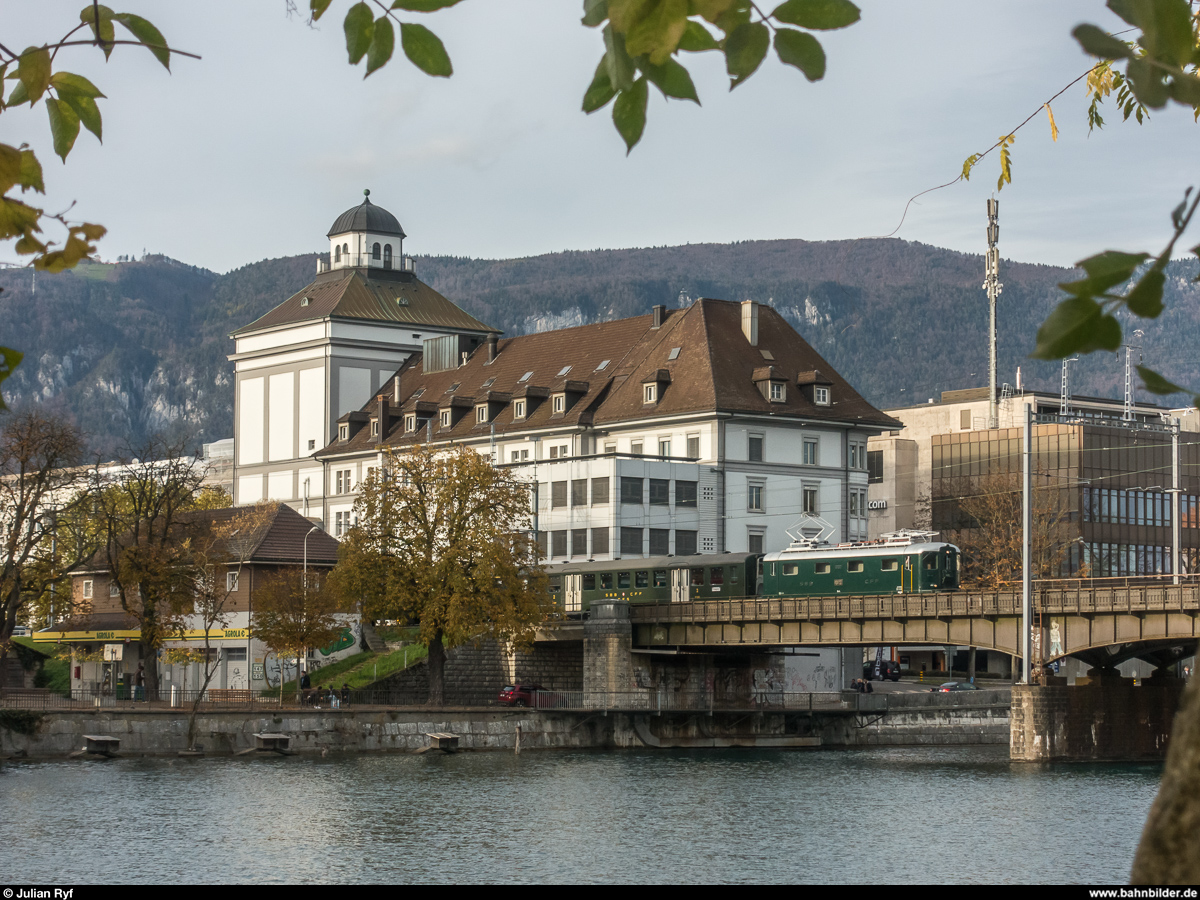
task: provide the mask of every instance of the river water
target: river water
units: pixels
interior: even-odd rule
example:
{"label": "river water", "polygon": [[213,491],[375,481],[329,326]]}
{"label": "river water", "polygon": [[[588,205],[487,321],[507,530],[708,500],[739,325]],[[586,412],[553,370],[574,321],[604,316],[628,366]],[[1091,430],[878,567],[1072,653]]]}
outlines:
{"label": "river water", "polygon": [[656,751],[483,753],[178,760],[140,759],[17,763],[0,766],[0,867],[9,883],[595,882],[1040,883],[1124,881],[1162,770],[1160,765],[1070,764],[1043,766],[1009,763],[1006,746],[802,751]]}

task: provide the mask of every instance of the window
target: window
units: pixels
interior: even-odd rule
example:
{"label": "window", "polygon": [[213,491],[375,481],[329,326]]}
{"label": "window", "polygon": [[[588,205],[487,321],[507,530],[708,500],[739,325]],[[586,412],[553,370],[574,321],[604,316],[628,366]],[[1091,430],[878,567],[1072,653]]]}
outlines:
{"label": "window", "polygon": [[700,442],[699,435],[688,435],[686,439],[687,449],[687,457],[691,459],[698,459],[700,456]]}
{"label": "window", "polygon": [[627,589],[631,587],[631,573],[628,571],[619,571],[617,574],[617,587]]}
{"label": "window", "polygon": [[877,483],[882,483],[883,479],[883,450],[867,450],[867,459],[868,483],[872,484]]}
{"label": "window", "polygon": [[615,454],[617,450],[616,442],[606,442],[604,445],[604,454]]}
{"label": "window", "polygon": [[815,574],[830,574],[830,563],[815,563],[814,570]]}
{"label": "window", "polygon": [[568,533],[564,530],[560,530],[551,532],[551,539],[552,557],[567,557],[567,539]]}
{"label": "window", "polygon": [[563,377],[567,375],[572,369],[572,365],[566,365],[559,371],[556,377]]}
{"label": "window", "polygon": [[376,437],[379,433],[379,422],[376,418],[371,421],[371,435]]}
{"label": "window", "polygon": [[601,589],[606,590],[613,588],[613,575],[610,571],[609,573],[601,573],[600,578],[600,585]]}
{"label": "window", "polygon": [[764,553],[764,533],[760,531],[750,531],[748,534],[748,552],[758,554]]}
{"label": "window", "polygon": [[704,576],[704,569],[700,567],[690,569],[690,586],[695,587],[701,587],[705,585]]}
{"label": "window", "polygon": [[651,404],[656,403],[657,397],[657,384],[653,383],[643,385],[644,394],[643,399],[643,404]]}
{"label": "window", "polygon": [[603,505],[609,503],[609,477],[605,476],[591,479],[591,505]]}
{"label": "window", "polygon": [[392,249],[390,244],[385,244],[383,252],[383,261],[385,269],[391,269],[393,256],[392,253]]}
{"label": "window", "polygon": [[405,418],[405,432],[415,432],[417,419],[415,415],[407,415]]}
{"label": "window", "polygon": [[802,488],[803,513],[815,515],[819,513],[818,501],[819,489],[814,486],[806,486]]}
{"label": "window", "polygon": [[476,415],[477,423],[486,423],[488,419],[487,412],[488,412],[486,404],[482,404],[476,407]]}
{"label": "window", "polygon": [[852,560],[847,563],[847,571],[851,573],[861,573],[864,569],[864,563],[860,560]]}
{"label": "window", "polygon": [[677,556],[685,556],[696,555],[697,551],[697,532],[693,530],[676,530],[675,535],[675,552]]}
{"label": "window", "polygon": [[653,586],[657,588],[668,586],[669,582],[668,570],[664,569],[655,569],[653,572]]}
{"label": "window", "polygon": [[451,421],[451,414],[449,409],[440,411],[440,427],[445,428],[450,427]]}
{"label": "window", "polygon": [[378,242],[374,242],[372,249],[372,258],[375,260],[381,260],[381,244]]}
{"label": "window", "polygon": [[898,571],[899,564],[897,559],[885,559],[881,561],[881,571],[887,572],[892,571]]}
{"label": "window", "polygon": [[643,455],[643,441],[636,441],[631,443],[630,451],[632,455]]}
{"label": "window", "polygon": [[338,432],[340,441],[344,441],[348,440],[349,432],[348,425],[344,424],[339,426],[339,430]]}
{"label": "window", "polygon": [[620,533],[620,551],[623,556],[631,555],[638,556],[642,555],[643,551],[643,528],[622,527]]}
{"label": "window", "polygon": [[567,505],[567,481],[556,481],[551,483],[551,508],[565,508]]}
{"label": "window", "polygon": [[759,462],[763,461],[764,436],[760,435],[750,435],[748,441],[748,460],[754,462]]}
{"label": "window", "polygon": [[818,451],[819,443],[815,440],[804,440],[802,451],[802,463],[806,465],[817,465],[819,460]]}
{"label": "window", "polygon": [[860,518],[866,516],[866,502],[867,498],[865,489],[857,488],[851,488],[849,492],[849,513],[851,517]]}
{"label": "window", "polygon": [[641,505],[643,502],[643,479],[639,478],[621,477],[621,503]]}
{"label": "window", "polygon": [[337,470],[335,473],[335,494],[342,494],[350,493],[352,489],[352,481],[351,483],[352,470]]}
{"label": "window", "polygon": [[763,497],[764,483],[760,482],[748,482],[747,489],[747,507],[748,511],[763,512]]}
{"label": "window", "polygon": [[315,439],[310,439],[307,443],[307,450],[311,451],[315,450]]}
{"label": "window", "polygon": [[561,413],[565,411],[565,394],[556,394],[553,398],[553,411],[556,413]]}
{"label": "window", "polygon": [[711,586],[723,586],[724,582],[724,567],[710,567],[709,574],[710,578],[709,582]]}
{"label": "window", "polygon": [[226,589],[227,593],[237,592],[239,583],[239,573],[236,571],[231,571],[226,573]]}
{"label": "window", "polygon": [[609,554],[609,532],[608,528],[591,528],[592,552],[593,557],[607,555]]}
{"label": "window", "polygon": [[340,262],[341,258],[341,247],[336,245],[335,244],[334,251],[334,262]]}
{"label": "window", "polygon": [[671,453],[671,443],[670,439],[659,439],[659,456],[665,459],[670,457]]}
{"label": "window", "polygon": [[659,529],[651,528],[649,531],[649,554],[652,556],[663,556],[668,555],[670,551],[669,546],[670,533],[669,529]]}
{"label": "window", "polygon": [[351,526],[351,511],[340,511],[335,513],[335,537],[340,537],[344,536]]}
{"label": "window", "polygon": [[784,563],[782,566],[782,574],[785,576],[796,576],[799,572],[799,568],[798,564],[792,563]]}
{"label": "window", "polygon": [[666,479],[657,479],[651,478],[649,481],[649,504],[665,506],[669,505],[670,501],[670,482]]}
{"label": "window", "polygon": [[548,549],[548,535],[544,532],[538,532],[536,536],[536,541],[540,558],[546,558]]}
{"label": "window", "polygon": [[595,371],[601,371],[607,368],[610,362],[610,359],[605,359],[597,366]]}
{"label": "window", "polygon": [[587,506],[587,492],[588,484],[587,479],[575,479],[571,481],[571,507]]}
{"label": "window", "polygon": [[82,585],[83,599],[93,599],[93,581],[89,579],[90,580],[84,580]]}
{"label": "window", "polygon": [[773,402],[783,402],[786,398],[785,392],[786,386],[784,382],[771,381],[769,388],[769,399]]}
{"label": "window", "polygon": [[514,463],[521,462],[528,460],[529,454],[529,449],[523,449],[521,450],[512,450],[510,456],[510,461]]}
{"label": "window", "polygon": [[637,588],[647,588],[649,585],[649,570],[639,570],[635,572],[635,577],[634,586]]}
{"label": "window", "polygon": [[584,574],[582,581],[583,590],[588,591],[596,590],[596,576],[593,572],[588,574]]}
{"label": "window", "polygon": [[848,467],[851,469],[864,469],[866,465],[865,455],[866,451],[866,446],[860,443],[851,441],[848,446]]}
{"label": "window", "polygon": [[571,556],[574,558],[587,558],[587,529],[576,529],[571,531]]}
{"label": "window", "polygon": [[676,508],[695,508],[697,505],[697,482],[693,481],[676,481],[675,486],[675,504]]}
{"label": "window", "polygon": [[519,419],[525,418],[526,412],[526,400],[516,400],[514,403],[514,418]]}
{"label": "window", "polygon": [[814,388],[814,401],[817,405],[826,406],[830,405],[830,388],[818,386]]}
{"label": "window", "polygon": [[117,597],[119,596],[119,588],[115,581],[110,581],[109,584],[108,593],[110,598]]}

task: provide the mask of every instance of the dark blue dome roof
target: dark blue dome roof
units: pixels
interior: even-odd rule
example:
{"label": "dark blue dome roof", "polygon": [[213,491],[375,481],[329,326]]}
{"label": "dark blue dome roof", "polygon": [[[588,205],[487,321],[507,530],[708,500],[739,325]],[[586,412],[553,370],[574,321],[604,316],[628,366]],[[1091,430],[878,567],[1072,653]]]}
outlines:
{"label": "dark blue dome roof", "polygon": [[[406,235],[397,219],[388,211],[372,203],[366,195],[362,204],[343,212],[335,221],[327,234],[328,237],[349,232],[368,232],[385,235],[394,235],[404,238]],[[369,195],[369,190],[363,193]]]}

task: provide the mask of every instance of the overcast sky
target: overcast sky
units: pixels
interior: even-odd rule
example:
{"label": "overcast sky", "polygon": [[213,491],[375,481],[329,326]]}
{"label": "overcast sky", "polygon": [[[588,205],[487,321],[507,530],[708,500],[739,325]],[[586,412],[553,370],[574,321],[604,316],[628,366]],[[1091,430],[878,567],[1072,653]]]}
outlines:
{"label": "overcast sky", "polygon": [[[170,75],[141,48],[119,47],[107,65],[93,48],[64,48],[56,64],[89,76],[103,92],[104,145],[84,131],[65,167],[51,152],[45,108],[6,111],[0,121],[0,142],[33,144],[44,164],[51,212],[76,204],[70,216],[108,225],[101,256],[152,251],[222,272],[264,258],[328,249],[325,233],[337,214],[361,201],[362,188],[399,218],[408,234],[407,253],[503,258],[565,250],[785,238],[842,239],[887,234],[897,227],[909,196],[955,177],[968,154],[988,147],[1090,65],[1068,33],[1081,20],[1121,27],[1100,1],[860,0],[862,22],[820,37],[830,59],[826,79],[814,85],[770,56],[756,75],[732,93],[718,54],[686,55],[704,106],[665,100],[653,91],[644,139],[627,158],[607,109],[586,117],[579,104],[603,48],[599,32],[580,26],[577,0],[465,0],[455,9],[417,18],[441,35],[455,65],[452,79],[427,78],[398,55],[368,79],[347,64],[341,21],[349,2],[337,0],[317,29],[287,14],[285,0],[211,0],[185,3],[120,0],[113,7],[143,15],[159,26],[171,44],[202,55],[202,61],[176,57]],[[1088,135],[1081,84],[1054,103],[1060,138],[1053,144],[1044,112],[1019,133],[1014,151],[1014,183],[1001,191],[1001,254],[1021,261],[1066,264],[1106,247],[1156,251],[1169,237],[1169,211],[1200,176],[1195,154],[1197,126],[1183,109],[1165,110],[1145,126],[1123,124],[1110,106],[1106,130]],[[999,160],[992,154],[969,182],[928,195],[912,208],[897,237],[970,252],[984,249],[985,199],[995,191]],[[13,48],[55,40],[76,22],[81,0],[1,0],[0,42]],[[0,261],[16,260],[11,244],[0,247]]]}

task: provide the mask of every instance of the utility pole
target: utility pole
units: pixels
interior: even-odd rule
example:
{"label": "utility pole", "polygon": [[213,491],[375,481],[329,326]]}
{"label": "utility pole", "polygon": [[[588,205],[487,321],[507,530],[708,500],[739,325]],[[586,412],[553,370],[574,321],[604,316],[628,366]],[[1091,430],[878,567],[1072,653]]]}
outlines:
{"label": "utility pole", "polygon": [[1033,421],[1031,405],[1026,402],[1023,447],[1023,503],[1022,526],[1022,630],[1021,650],[1023,660],[1021,684],[1031,684],[1031,670],[1032,578],[1031,566],[1032,518],[1032,427]]}
{"label": "utility pole", "polygon": [[988,429],[998,428],[997,391],[997,300],[1003,288],[999,281],[998,220],[998,201],[990,198],[987,202],[988,222],[987,232],[988,250],[985,258],[986,264],[985,282],[982,287],[987,293],[989,304],[989,398]]}
{"label": "utility pole", "polygon": [[1180,480],[1180,419],[1175,417],[1172,421],[1172,487],[1170,492],[1171,498],[1172,556],[1172,572],[1174,584],[1180,584],[1181,558],[1181,516],[1182,510]]}
{"label": "utility pole", "polygon": [[1069,357],[1062,360],[1060,403],[1060,417],[1065,418],[1069,417],[1070,413],[1070,402],[1071,396],[1069,382],[1070,363],[1078,361],[1078,357]]}

